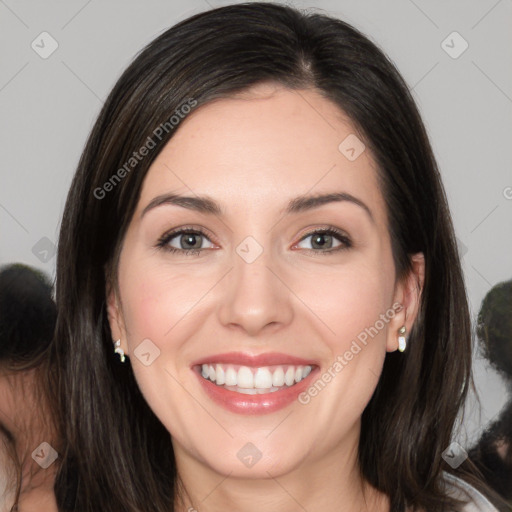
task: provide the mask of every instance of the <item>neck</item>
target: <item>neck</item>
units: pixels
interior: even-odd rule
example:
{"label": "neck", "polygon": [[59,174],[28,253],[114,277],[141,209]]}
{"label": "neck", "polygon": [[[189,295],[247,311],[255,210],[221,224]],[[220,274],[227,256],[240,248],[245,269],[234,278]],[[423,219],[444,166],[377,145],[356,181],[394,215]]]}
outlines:
{"label": "neck", "polygon": [[[358,424],[340,444],[317,458],[312,456],[288,472],[277,475],[268,472],[260,478],[244,478],[220,474],[191,456],[175,443],[175,453],[179,479],[178,491],[181,496],[176,499],[175,511],[182,512],[228,510],[244,510],[244,512],[258,512],[262,510],[280,510],[280,512],[294,512],[305,509],[309,512],[360,512],[364,511],[381,512],[389,512],[389,499],[366,482],[360,475],[357,454],[360,425]],[[289,444],[289,449],[293,449],[293,444]]]}

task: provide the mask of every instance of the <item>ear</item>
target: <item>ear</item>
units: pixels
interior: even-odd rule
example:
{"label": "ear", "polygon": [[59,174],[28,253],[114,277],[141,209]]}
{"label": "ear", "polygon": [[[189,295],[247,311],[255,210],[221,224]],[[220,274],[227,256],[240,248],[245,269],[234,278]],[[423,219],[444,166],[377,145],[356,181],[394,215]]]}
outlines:
{"label": "ear", "polygon": [[392,352],[398,349],[398,330],[404,325],[406,329],[405,336],[407,341],[410,332],[418,314],[424,284],[425,272],[425,261],[423,253],[418,253],[411,256],[412,270],[402,281],[397,283],[394,294],[393,305],[401,305],[402,307],[394,308],[396,312],[394,316],[390,321],[388,326],[387,341],[386,347],[388,352]]}
{"label": "ear", "polygon": [[125,325],[120,300],[114,286],[107,282],[106,291],[108,319],[113,340],[112,341],[113,345],[119,338],[121,340],[120,345],[126,355],[129,355],[128,351]]}

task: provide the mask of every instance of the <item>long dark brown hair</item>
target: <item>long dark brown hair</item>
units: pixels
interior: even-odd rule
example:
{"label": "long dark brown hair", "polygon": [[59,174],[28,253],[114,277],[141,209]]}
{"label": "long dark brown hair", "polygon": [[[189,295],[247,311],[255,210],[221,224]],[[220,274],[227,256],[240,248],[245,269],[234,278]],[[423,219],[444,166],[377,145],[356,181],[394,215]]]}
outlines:
{"label": "long dark brown hair", "polygon": [[[130,365],[121,366],[115,358],[106,310],[106,285],[116,284],[117,264],[123,238],[139,199],[142,183],[151,164],[178,128],[186,105],[199,107],[217,98],[227,98],[262,82],[273,82],[294,90],[313,88],[345,111],[377,163],[379,183],[386,203],[397,279],[403,279],[411,270],[410,254],[421,252],[425,254],[426,272],[419,315],[411,333],[406,353],[388,353],[377,389],[363,414],[359,458],[362,477],[390,497],[393,512],[403,512],[408,505],[434,512],[458,508],[458,503],[448,498],[442,480],[442,470],[452,471],[442,460],[442,452],[451,443],[455,419],[464,402],[471,383],[471,327],[464,282],[447,201],[427,134],[407,86],[388,57],[365,36],[339,19],[278,4],[252,2],[219,8],[195,15],[170,28],[144,48],[118,80],[105,103],[89,137],[70,189],[61,226],[57,265],[57,301],[59,313],[53,355],[60,403],[54,405],[62,436],[67,442],[55,488],[60,510],[131,512],[172,510],[179,483],[170,435],[148,406],[137,385]],[[456,471],[478,484],[467,461]],[[140,148],[152,146],[145,158],[130,160]]]}

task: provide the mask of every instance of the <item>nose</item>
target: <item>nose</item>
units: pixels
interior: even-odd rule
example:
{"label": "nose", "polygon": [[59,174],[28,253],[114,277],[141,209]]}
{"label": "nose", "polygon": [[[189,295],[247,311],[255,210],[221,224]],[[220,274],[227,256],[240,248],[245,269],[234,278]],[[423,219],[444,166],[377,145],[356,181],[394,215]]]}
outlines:
{"label": "nose", "polygon": [[266,334],[277,330],[290,323],[293,317],[292,293],[286,280],[281,276],[277,265],[272,260],[270,251],[264,251],[255,261],[248,263],[235,252],[233,262],[233,268],[224,281],[221,299],[218,312],[220,321],[226,328],[242,330],[247,336],[256,337],[262,332]]}

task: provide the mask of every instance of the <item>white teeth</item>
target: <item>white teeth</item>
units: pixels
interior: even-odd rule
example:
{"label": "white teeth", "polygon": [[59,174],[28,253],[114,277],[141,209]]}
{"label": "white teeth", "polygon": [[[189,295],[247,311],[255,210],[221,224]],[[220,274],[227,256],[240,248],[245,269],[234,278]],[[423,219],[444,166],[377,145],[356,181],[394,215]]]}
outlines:
{"label": "white teeth", "polygon": [[201,367],[201,373],[202,377],[228,389],[241,393],[250,394],[260,394],[277,391],[285,386],[289,387],[299,382],[304,379],[311,373],[312,369],[311,365],[303,366],[294,366],[290,365],[252,368],[253,367],[219,364],[203,364]]}
{"label": "white teeth", "polygon": [[221,365],[217,365],[216,368],[216,381],[217,385],[221,385],[225,384],[225,373],[223,368]]}
{"label": "white teeth", "polygon": [[228,368],[225,374],[225,385],[228,386],[236,386],[237,384],[237,373],[232,367],[228,367]]}
{"label": "white teeth", "polygon": [[271,388],[273,383],[272,375],[268,368],[258,368],[254,377],[254,387],[260,389],[264,389]]}
{"label": "white teeth", "polygon": [[293,385],[295,378],[295,370],[293,366],[290,366],[286,372],[285,375],[285,383],[288,387],[289,386]]}
{"label": "white teeth", "polygon": [[258,390],[253,388],[249,388],[235,387],[234,391],[235,390],[240,393],[244,394],[253,395],[258,394]]}
{"label": "white teeth", "polygon": [[238,387],[247,389],[254,388],[254,377],[252,372],[249,368],[245,366],[241,366],[238,371],[237,379],[237,383]]}
{"label": "white teeth", "polygon": [[280,367],[275,370],[273,374],[272,381],[273,386],[280,387],[284,385],[285,380],[284,375],[284,371],[282,367]]}

